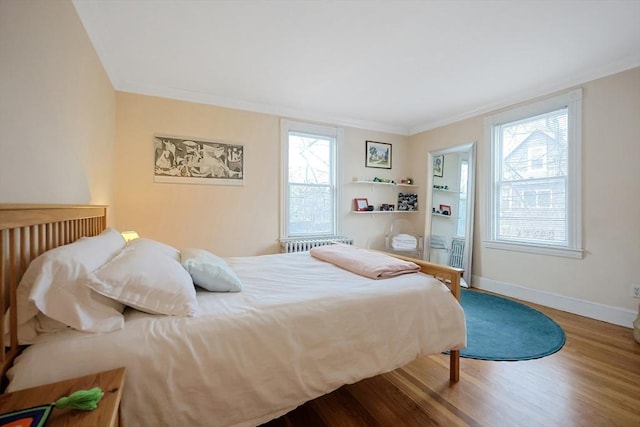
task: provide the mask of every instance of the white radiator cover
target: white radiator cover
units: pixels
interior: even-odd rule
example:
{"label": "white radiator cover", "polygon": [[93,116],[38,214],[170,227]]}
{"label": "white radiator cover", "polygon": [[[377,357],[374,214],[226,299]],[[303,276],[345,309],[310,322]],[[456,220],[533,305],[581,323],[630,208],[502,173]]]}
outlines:
{"label": "white radiator cover", "polygon": [[334,242],[352,245],[354,240],[343,236],[335,236],[333,237],[322,238],[294,239],[284,239],[280,240],[281,248],[281,253],[288,253],[308,251],[314,247],[326,245],[334,243]]}

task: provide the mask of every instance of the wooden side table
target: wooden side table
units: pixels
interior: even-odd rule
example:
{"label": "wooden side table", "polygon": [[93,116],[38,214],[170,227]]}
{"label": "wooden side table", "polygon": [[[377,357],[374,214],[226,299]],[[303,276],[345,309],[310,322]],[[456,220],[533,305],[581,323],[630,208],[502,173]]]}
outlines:
{"label": "wooden side table", "polygon": [[62,409],[53,409],[46,424],[47,427],[78,426],[115,427],[120,424],[120,413],[119,409],[124,381],[125,368],[118,368],[113,370],[102,372],[45,385],[4,394],[0,395],[0,414],[28,408],[54,402],[61,397],[66,396],[78,390],[84,390],[99,387],[103,390],[104,394],[96,409],[92,411],[85,411],[68,408]]}

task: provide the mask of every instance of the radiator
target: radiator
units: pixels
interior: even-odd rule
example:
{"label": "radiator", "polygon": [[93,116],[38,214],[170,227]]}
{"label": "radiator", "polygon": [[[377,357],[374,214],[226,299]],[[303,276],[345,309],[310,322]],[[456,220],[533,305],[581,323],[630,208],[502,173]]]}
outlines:
{"label": "radiator", "polygon": [[450,266],[457,268],[463,268],[463,257],[464,247],[465,241],[462,239],[458,239],[454,238],[452,240],[450,260]]}
{"label": "radiator", "polygon": [[284,239],[280,241],[282,253],[290,253],[307,251],[314,247],[331,244],[335,242],[352,245],[354,240],[342,236],[337,237],[308,239]]}

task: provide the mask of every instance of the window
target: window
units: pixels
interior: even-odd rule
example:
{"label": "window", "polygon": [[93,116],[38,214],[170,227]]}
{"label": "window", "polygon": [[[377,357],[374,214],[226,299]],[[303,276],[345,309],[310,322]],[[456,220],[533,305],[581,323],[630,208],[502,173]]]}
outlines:
{"label": "window", "polygon": [[456,230],[456,236],[460,237],[464,237],[466,233],[467,211],[469,167],[468,160],[460,160],[460,177],[459,175],[460,182],[459,188],[460,188],[458,212],[458,216]]}
{"label": "window", "polygon": [[338,148],[342,135],[341,129],[314,125],[283,120],[281,124],[282,142],[282,192],[281,238],[328,236],[338,235],[339,229],[337,210],[340,197],[338,185]]}
{"label": "window", "polygon": [[488,220],[485,246],[495,248],[578,258],[582,258],[581,237],[581,112],[582,90],[578,89],[569,93],[497,114],[485,119],[486,142],[490,151],[489,155]]}

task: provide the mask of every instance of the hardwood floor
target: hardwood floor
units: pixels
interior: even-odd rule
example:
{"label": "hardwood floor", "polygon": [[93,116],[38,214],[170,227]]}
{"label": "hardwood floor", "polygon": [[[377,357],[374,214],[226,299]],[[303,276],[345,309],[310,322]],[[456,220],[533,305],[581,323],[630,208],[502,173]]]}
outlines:
{"label": "hardwood floor", "polygon": [[533,304],[526,303],[551,317],[564,328],[567,339],[565,346],[553,355],[537,360],[513,362],[495,362],[461,358],[461,378],[459,383],[450,386],[448,379],[448,356],[434,355],[421,358],[400,369],[344,387],[307,403],[282,417],[267,423],[263,427],[300,426],[499,426],[640,426],[640,345],[633,340],[633,330]]}

